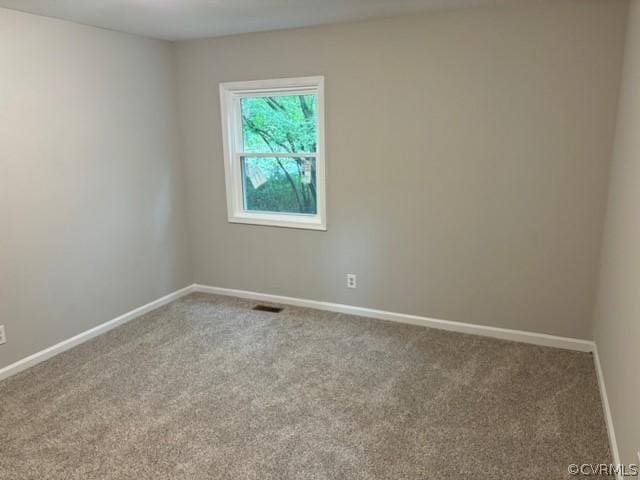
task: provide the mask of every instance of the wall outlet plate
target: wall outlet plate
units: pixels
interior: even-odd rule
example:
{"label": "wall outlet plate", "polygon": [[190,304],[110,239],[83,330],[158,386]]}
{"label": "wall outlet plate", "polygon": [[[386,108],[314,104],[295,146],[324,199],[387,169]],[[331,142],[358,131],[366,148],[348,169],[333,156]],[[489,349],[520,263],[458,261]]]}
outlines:
{"label": "wall outlet plate", "polygon": [[350,288],[356,288],[356,275],[354,274],[347,274],[347,287]]}
{"label": "wall outlet plate", "polygon": [[5,329],[4,325],[0,325],[0,345],[6,343],[6,338]]}

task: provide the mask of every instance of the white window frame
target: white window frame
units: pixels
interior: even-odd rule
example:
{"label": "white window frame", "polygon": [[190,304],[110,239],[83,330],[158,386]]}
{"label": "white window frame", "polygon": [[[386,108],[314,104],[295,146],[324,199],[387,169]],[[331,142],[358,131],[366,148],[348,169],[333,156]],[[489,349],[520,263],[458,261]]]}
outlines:
{"label": "white window frame", "polygon": [[[326,207],[324,138],[324,76],[319,76],[307,77],[220,83],[220,98],[228,217],[228,222],[271,226],[319,230],[326,230]],[[312,94],[317,98],[316,110],[317,116],[317,148],[315,153],[265,153],[243,152],[242,126],[240,106],[240,100],[245,97],[288,95]],[[272,213],[247,211],[244,207],[241,161],[242,156],[249,157],[308,157],[315,158],[316,166],[316,201],[317,211],[316,215],[288,213]]]}

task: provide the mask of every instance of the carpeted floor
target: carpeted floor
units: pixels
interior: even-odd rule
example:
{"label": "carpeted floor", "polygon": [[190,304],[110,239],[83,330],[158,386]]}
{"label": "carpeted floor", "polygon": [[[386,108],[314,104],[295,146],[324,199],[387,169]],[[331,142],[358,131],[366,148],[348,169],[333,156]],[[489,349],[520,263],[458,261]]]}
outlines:
{"label": "carpeted floor", "polygon": [[252,311],[253,301],[195,293],[0,383],[0,479],[31,479],[227,479],[231,480],[344,479],[566,479],[569,463],[610,463],[610,454],[591,354],[565,351],[293,307],[276,314]]}

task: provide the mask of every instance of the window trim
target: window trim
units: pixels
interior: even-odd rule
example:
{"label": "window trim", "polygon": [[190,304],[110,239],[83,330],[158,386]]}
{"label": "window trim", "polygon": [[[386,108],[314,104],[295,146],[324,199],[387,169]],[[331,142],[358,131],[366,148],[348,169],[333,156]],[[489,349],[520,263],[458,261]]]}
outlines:
{"label": "window trim", "polygon": [[[221,114],[228,221],[232,223],[237,223],[327,231],[326,212],[326,175],[325,152],[324,76],[319,76],[219,83]],[[317,211],[315,215],[289,213],[267,213],[245,211],[244,204],[241,166],[240,157],[261,157],[294,156],[289,153],[268,153],[260,154],[242,151],[242,125],[240,115],[240,98],[271,95],[309,94],[316,95],[317,101],[316,109],[317,117],[317,145],[315,153],[299,153],[294,155],[315,158],[316,164],[316,203]]]}

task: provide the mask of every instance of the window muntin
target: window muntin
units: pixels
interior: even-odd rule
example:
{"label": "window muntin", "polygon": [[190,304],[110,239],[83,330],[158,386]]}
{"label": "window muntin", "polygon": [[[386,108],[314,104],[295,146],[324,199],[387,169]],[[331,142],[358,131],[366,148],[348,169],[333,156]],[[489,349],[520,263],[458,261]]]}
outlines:
{"label": "window muntin", "polygon": [[227,83],[220,86],[229,221],[233,222],[326,230],[323,138],[324,134],[323,77],[306,77],[295,79]]}

